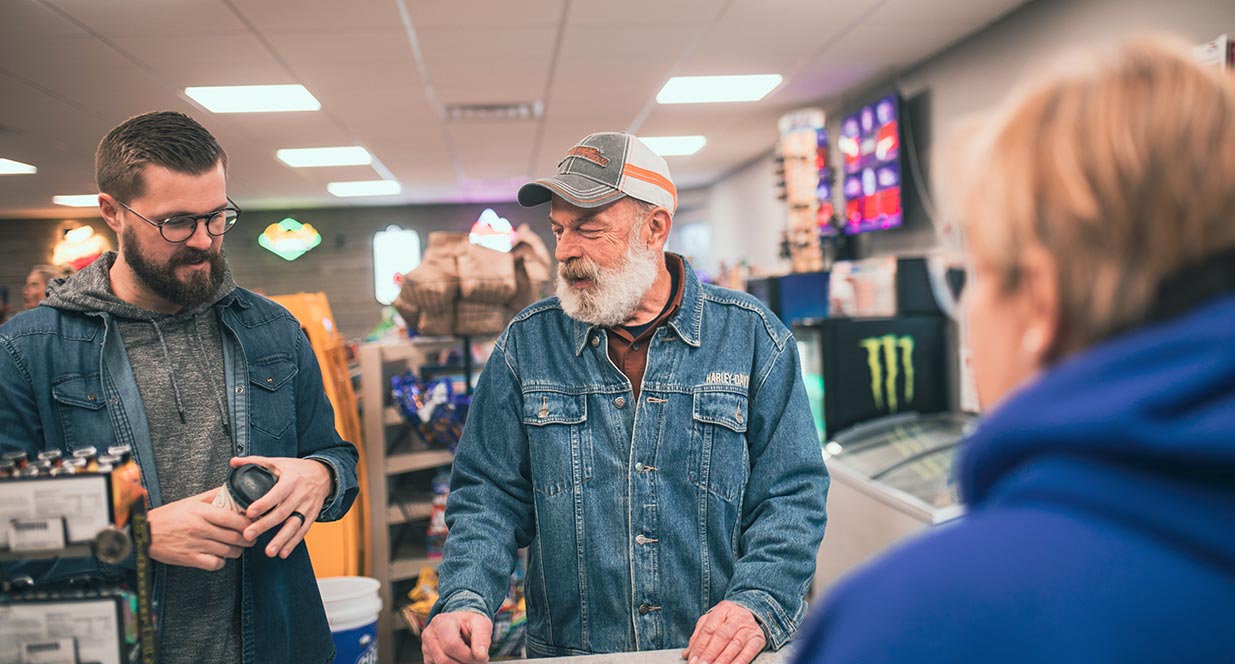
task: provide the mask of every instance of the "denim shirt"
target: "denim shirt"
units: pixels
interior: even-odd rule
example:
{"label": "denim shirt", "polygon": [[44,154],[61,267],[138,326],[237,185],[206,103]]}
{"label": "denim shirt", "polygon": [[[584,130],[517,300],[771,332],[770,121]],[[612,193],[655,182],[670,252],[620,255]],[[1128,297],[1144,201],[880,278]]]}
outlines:
{"label": "denim shirt", "polygon": [[470,610],[493,616],[504,598],[518,547],[530,549],[526,583],[528,656],[553,656],[684,647],[700,617],[723,599],[748,607],[764,629],[770,648],[781,648],[796,630],[806,611],[805,597],[826,523],[825,498],[829,481],[802,380],[795,339],[779,320],[750,295],[702,284],[687,264],[681,309],[653,335],[638,404],[633,401],[632,385],[608,358],[606,330],[568,318],[556,298],[541,301],[519,313],[498,340],[479,382],[455,460],[446,515],[449,533],[439,573],[441,595],[434,612]]}
{"label": "denim shirt", "polygon": [[[82,313],[42,306],[0,327],[0,451],[24,450],[32,455],[42,450],[129,445],[141,470],[151,509],[162,504],[146,416],[129,359],[113,316],[102,312]],[[319,365],[297,320],[285,308],[239,287],[213,306],[222,324],[226,390],[235,455],[314,458],[332,467],[336,488],[317,520],[334,521],[346,514],[357,494],[357,449],[335,433],[333,410],[325,395]],[[271,529],[242,554],[242,646],[245,664],[277,662],[330,662],[334,649],[306,546],[300,544],[286,560],[265,557],[264,548],[279,530]],[[13,565],[11,573],[31,574],[38,584],[78,576],[114,578],[132,571],[132,564],[115,568],[89,557]],[[156,563],[153,593],[156,615],[161,614],[164,565]]]}

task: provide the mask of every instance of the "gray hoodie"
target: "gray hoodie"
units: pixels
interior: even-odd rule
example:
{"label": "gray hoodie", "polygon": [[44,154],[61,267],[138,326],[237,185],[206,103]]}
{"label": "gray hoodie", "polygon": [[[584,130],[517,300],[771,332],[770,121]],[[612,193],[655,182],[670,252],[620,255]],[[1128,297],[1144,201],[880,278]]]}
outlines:
{"label": "gray hoodie", "polygon": [[[229,269],[225,269],[221,285],[205,303],[172,315],[148,311],[118,299],[111,290],[109,272],[117,255],[110,251],[72,277],[52,282],[43,305],[63,310],[110,314],[114,319],[130,360],[149,424],[158,481],[164,504],[176,501],[222,486],[227,476],[233,446],[224,396],[225,382],[220,322],[212,306],[236,288]],[[161,663],[241,661],[240,602],[240,564],[230,559],[222,570],[213,573],[186,567],[166,566],[160,642]]]}

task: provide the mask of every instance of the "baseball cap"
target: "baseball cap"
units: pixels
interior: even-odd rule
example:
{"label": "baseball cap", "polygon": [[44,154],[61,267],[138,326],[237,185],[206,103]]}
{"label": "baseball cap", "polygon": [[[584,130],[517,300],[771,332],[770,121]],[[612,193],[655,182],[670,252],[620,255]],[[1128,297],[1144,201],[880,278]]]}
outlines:
{"label": "baseball cap", "polygon": [[608,204],[627,196],[665,208],[672,214],[676,211],[677,193],[665,161],[634,135],[622,132],[604,132],[590,134],[569,150],[559,163],[556,175],[535,180],[521,187],[518,193],[518,202],[526,208],[549,202],[554,193],[577,207],[594,208]]}

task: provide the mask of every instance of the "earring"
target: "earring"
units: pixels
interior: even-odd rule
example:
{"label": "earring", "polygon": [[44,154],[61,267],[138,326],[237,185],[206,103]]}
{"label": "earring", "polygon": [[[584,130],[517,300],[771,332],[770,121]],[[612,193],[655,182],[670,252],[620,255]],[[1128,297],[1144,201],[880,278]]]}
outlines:
{"label": "earring", "polygon": [[1042,351],[1045,341],[1044,335],[1040,329],[1030,329],[1025,332],[1022,337],[1022,348],[1023,352],[1029,355],[1037,355]]}

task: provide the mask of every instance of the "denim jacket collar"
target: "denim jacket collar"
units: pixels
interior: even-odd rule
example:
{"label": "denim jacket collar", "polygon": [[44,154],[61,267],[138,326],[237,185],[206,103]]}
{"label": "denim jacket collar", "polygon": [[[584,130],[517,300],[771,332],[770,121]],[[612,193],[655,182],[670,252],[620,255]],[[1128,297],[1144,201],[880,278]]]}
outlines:
{"label": "denim jacket collar", "polygon": [[216,307],[221,310],[234,305],[240,309],[245,310],[250,308],[252,304],[248,299],[242,296],[243,291],[236,289],[221,299],[216,303]]}
{"label": "denim jacket collar", "polygon": [[[703,312],[703,295],[699,280],[688,260],[681,256],[685,268],[684,271],[682,300],[680,308],[667,322],[688,345],[699,348],[701,341],[701,331]],[[593,331],[600,326],[579,321],[572,318],[573,327],[574,352],[577,357],[582,354]]]}

